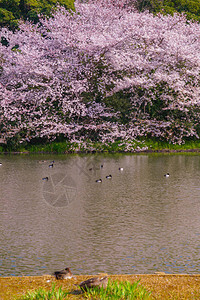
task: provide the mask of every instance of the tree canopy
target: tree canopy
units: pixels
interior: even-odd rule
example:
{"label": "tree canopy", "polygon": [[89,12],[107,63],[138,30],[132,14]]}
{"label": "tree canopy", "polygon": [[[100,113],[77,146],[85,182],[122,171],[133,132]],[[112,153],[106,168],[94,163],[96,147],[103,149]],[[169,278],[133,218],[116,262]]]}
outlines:
{"label": "tree canopy", "polygon": [[[0,0],[0,27],[8,26],[11,29],[17,28],[19,19],[29,20],[35,22],[35,23],[39,21],[39,14],[50,15],[52,11],[52,8],[59,4],[63,6],[67,9],[71,9],[74,10],[74,0],[38,0],[40,1],[32,0]],[[127,0],[121,2],[127,5],[135,7],[140,11],[148,10],[153,13],[171,14],[172,15],[175,13],[182,13],[186,14],[187,18],[195,20],[200,21],[200,0]],[[83,3],[88,2],[87,0],[82,0]],[[98,2],[99,0],[94,1]]]}
{"label": "tree canopy", "polygon": [[75,10],[73,14],[62,7],[56,10],[52,18],[41,18],[39,24],[21,23],[20,30],[13,32],[5,28],[0,31],[0,37],[7,41],[6,45],[0,44],[0,127],[2,137],[6,140],[17,138],[20,143],[36,139],[54,139],[61,136],[71,141],[83,141],[88,138],[106,143],[121,139],[126,141],[139,137],[156,137],[175,143],[181,143],[188,138],[200,138],[200,59],[199,53],[200,37],[200,24],[196,22],[190,22],[184,16],[177,14],[164,16],[160,13],[156,16],[145,11],[140,13],[135,10],[130,10],[121,6],[122,1],[100,0],[95,3],[91,0],[86,3],[75,2]]}
{"label": "tree canopy", "polygon": [[39,0],[0,0],[0,27],[8,26],[11,29],[15,29],[18,25],[18,20],[20,19],[32,21],[35,23],[39,21],[39,14],[50,15],[53,7],[57,5],[58,4],[63,6],[67,9],[71,9],[74,10],[74,0]]}
{"label": "tree canopy", "polygon": [[169,14],[173,15],[175,13],[184,13],[189,18],[187,19],[192,19],[198,21],[200,21],[200,1],[198,0],[133,0],[135,1],[130,0],[129,4],[130,3],[131,3],[137,7],[139,11],[149,10],[150,12],[157,13],[161,12],[161,13],[165,14]]}

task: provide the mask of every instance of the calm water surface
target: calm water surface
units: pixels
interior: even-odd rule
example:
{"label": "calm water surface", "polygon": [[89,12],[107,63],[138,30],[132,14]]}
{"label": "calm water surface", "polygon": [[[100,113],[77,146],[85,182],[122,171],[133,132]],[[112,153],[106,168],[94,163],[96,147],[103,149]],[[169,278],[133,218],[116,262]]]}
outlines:
{"label": "calm water surface", "polygon": [[[54,270],[70,266],[74,274],[95,274],[99,272],[118,273],[153,273],[157,271],[163,271],[167,273],[200,273],[200,155],[168,155],[164,154],[134,155],[108,155],[24,156],[0,156],[0,179],[0,276],[10,276],[51,274]],[[53,168],[49,167],[51,160],[55,160]],[[167,172],[171,173],[169,179],[163,175]],[[102,177],[103,183],[94,182]],[[108,174],[112,174],[112,179],[105,178]],[[49,181],[41,179],[47,176]],[[123,167],[123,171],[119,171],[119,167]]]}

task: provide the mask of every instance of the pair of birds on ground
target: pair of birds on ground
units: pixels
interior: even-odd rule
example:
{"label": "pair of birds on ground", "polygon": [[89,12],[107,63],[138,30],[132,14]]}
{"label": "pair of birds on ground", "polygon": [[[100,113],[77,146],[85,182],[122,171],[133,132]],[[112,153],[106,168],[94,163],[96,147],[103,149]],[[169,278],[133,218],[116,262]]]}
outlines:
{"label": "pair of birds on ground", "polygon": [[[83,291],[85,291],[89,288],[100,287],[106,288],[108,283],[108,277],[106,276],[102,277],[94,277],[80,283],[79,286]],[[74,277],[75,278],[72,273],[70,269],[71,268],[69,268],[62,269],[64,270],[54,272],[54,274],[53,274],[56,278],[56,279],[60,280],[69,279]]]}

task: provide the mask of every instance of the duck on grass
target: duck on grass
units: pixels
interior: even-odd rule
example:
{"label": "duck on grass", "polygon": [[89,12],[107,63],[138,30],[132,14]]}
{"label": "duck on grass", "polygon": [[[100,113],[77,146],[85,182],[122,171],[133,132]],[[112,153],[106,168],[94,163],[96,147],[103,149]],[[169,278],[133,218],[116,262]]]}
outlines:
{"label": "duck on grass", "polygon": [[[112,281],[105,276],[101,281],[102,285],[93,286],[94,282],[99,283],[99,280],[94,279],[97,277],[89,279],[79,284],[80,288],[80,291],[74,290],[66,290],[62,287],[56,288],[54,283],[50,291],[42,288],[34,291],[29,291],[23,296],[17,299],[20,300],[39,300],[46,299],[50,300],[59,299],[59,300],[66,299],[92,299],[97,300],[102,299],[100,300],[113,299],[137,299],[146,300],[150,299],[151,293],[146,290],[138,281],[132,284],[127,281],[124,282]],[[89,287],[90,283],[92,286]]]}

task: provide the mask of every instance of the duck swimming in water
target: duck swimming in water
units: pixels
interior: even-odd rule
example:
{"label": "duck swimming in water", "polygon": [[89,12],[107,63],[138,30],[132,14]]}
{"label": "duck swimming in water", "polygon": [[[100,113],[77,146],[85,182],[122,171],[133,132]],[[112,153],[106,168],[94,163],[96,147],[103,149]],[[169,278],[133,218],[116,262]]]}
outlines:
{"label": "duck swimming in water", "polygon": [[121,167],[118,169],[121,171],[123,171],[123,168]]}
{"label": "duck swimming in water", "polygon": [[44,178],[41,179],[44,180],[48,181],[48,177],[44,177]]}
{"label": "duck swimming in water", "polygon": [[168,173],[167,173],[163,176],[168,177],[171,175]]}
{"label": "duck swimming in water", "polygon": [[111,179],[112,177],[112,175],[107,175],[106,177],[107,179]]}
{"label": "duck swimming in water", "polygon": [[96,182],[98,183],[102,183],[102,179],[97,179]]}

